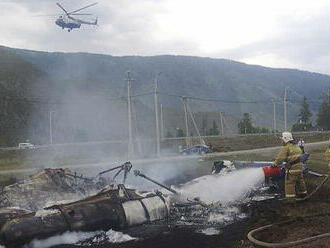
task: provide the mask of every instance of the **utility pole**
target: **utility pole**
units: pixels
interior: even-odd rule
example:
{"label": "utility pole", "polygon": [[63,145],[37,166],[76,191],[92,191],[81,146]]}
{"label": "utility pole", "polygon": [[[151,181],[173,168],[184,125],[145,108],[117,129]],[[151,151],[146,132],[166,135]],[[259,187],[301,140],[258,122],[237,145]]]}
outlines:
{"label": "utility pole", "polygon": [[53,143],[53,138],[52,123],[52,113],[56,112],[54,111],[49,111],[49,134],[50,136],[49,137],[51,146]]}
{"label": "utility pole", "polygon": [[134,147],[132,137],[132,122],[131,103],[131,82],[133,81],[130,75],[130,73],[128,70],[127,75],[127,95],[128,113],[128,157],[131,158],[134,154]]}
{"label": "utility pole", "polygon": [[276,132],[276,103],[277,102],[273,101],[273,129],[274,135]]}
{"label": "utility pole", "polygon": [[223,118],[223,112],[220,111],[220,119],[221,133],[222,137],[224,135],[224,131]]}
{"label": "utility pole", "polygon": [[187,102],[186,103],[186,107],[188,111],[194,126],[196,132],[199,138],[200,144],[204,144],[205,146],[205,141],[203,140],[201,136],[198,128],[194,118],[193,115],[193,114]]}
{"label": "utility pole", "polygon": [[284,96],[283,102],[284,114],[284,131],[287,131],[287,87],[285,87]]}
{"label": "utility pole", "polygon": [[154,89],[154,101],[155,119],[155,123],[156,141],[156,154],[158,158],[160,155],[160,136],[159,127],[158,110],[158,91],[157,93],[158,87],[158,79],[161,73],[160,73],[156,76],[155,80]]}
{"label": "utility pole", "polygon": [[163,106],[161,103],[160,108],[161,113],[160,111],[160,113],[161,117],[160,115],[161,123],[161,138],[164,139],[165,137],[165,130],[164,117],[163,110]]}
{"label": "utility pole", "polygon": [[190,146],[189,135],[188,122],[187,107],[187,99],[186,97],[182,97],[183,106],[184,110],[185,128],[186,133],[185,135],[186,147],[189,147]]}

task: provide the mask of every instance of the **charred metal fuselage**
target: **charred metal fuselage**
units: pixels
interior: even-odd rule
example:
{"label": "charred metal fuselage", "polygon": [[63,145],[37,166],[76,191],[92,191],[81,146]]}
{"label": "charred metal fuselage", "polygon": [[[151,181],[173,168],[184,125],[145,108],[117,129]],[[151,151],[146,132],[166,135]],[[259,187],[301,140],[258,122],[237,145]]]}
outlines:
{"label": "charred metal fuselage", "polygon": [[[67,169],[45,169],[26,178],[22,181],[14,184],[3,187],[0,193],[0,209],[3,208],[13,207],[35,211],[44,208],[47,203],[51,202],[67,200],[80,199],[96,193],[105,186],[106,182],[102,183],[102,181],[93,181],[93,180],[76,174]],[[1,210],[0,212],[0,218],[1,216]]]}
{"label": "charred metal fuselage", "polygon": [[122,185],[118,185],[117,189],[110,189],[82,200],[67,204],[53,206],[43,210],[13,219],[5,223],[2,228],[0,234],[2,243],[9,247],[18,247],[35,239],[42,239],[68,231],[91,231],[112,229],[117,230],[127,227],[163,219],[169,215],[168,201],[163,195],[151,193],[143,196],[136,193],[135,190],[127,189]]}

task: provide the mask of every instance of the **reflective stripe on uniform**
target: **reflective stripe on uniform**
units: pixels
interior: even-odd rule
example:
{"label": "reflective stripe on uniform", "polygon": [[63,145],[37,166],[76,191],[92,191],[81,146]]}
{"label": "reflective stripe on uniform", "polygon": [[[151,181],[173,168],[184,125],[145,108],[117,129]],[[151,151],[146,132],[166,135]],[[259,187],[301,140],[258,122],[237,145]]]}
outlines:
{"label": "reflective stripe on uniform", "polygon": [[287,199],[288,198],[293,198],[297,196],[294,194],[286,194]]}
{"label": "reflective stripe on uniform", "polygon": [[302,172],[302,170],[288,170],[289,174],[291,172],[295,173],[296,172]]}

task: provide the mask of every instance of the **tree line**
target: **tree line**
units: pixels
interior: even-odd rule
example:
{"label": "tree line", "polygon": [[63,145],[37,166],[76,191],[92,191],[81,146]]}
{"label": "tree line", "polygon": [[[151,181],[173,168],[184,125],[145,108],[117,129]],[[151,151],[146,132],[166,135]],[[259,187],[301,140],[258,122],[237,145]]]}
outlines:
{"label": "tree line", "polygon": [[[301,106],[297,121],[293,125],[291,129],[292,132],[307,131],[319,130],[324,131],[330,130],[330,93],[322,95],[322,102],[320,106],[316,118],[316,122],[314,126],[311,117],[312,119],[312,113],[309,106],[308,99],[304,96]],[[270,130],[264,127],[254,126],[252,122],[251,117],[249,113],[244,113],[243,118],[239,121],[238,125],[238,129],[240,134],[263,133],[270,133]]]}
{"label": "tree line", "polygon": [[322,101],[317,114],[316,123],[314,126],[311,120],[312,114],[306,97],[304,97],[302,105],[298,117],[299,117],[297,121],[292,127],[292,131],[301,131],[322,130],[330,130],[330,94],[328,93],[329,94],[324,94],[322,97]]}

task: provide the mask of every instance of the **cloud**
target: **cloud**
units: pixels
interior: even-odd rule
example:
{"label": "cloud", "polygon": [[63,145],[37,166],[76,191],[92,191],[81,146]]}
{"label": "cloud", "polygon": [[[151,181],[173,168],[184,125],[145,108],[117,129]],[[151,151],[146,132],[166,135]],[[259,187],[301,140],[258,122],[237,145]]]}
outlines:
{"label": "cloud", "polygon": [[324,63],[329,60],[330,54],[329,46],[330,42],[330,28],[328,24],[330,21],[330,7],[325,8],[315,16],[309,16],[302,19],[291,19],[278,20],[278,23],[280,32],[275,36],[271,36],[260,41],[248,44],[231,49],[221,51],[217,56],[222,56],[237,60],[242,60],[251,63],[260,63],[265,65],[283,67],[287,66],[292,67],[298,67],[302,69],[318,71],[326,73],[330,72],[329,67]]}
{"label": "cloud", "polygon": [[[137,1],[127,0],[98,0],[99,4],[83,12],[92,13],[99,17],[99,27],[84,26],[80,29],[69,33],[54,25],[55,17],[33,17],[37,15],[62,13],[56,5],[57,0],[0,0],[0,26],[2,33],[0,44],[15,47],[51,51],[104,53],[114,55],[144,55],[177,54],[228,58],[250,63],[281,67],[293,67],[315,71],[330,73],[330,69],[326,66],[330,56],[328,49],[330,34],[328,24],[330,20],[330,3],[322,0],[293,0],[289,1],[281,0],[275,1],[253,0],[248,1],[240,0],[225,1],[221,0],[179,0],[141,0]],[[94,2],[89,0],[61,0],[61,4],[70,11]]]}

